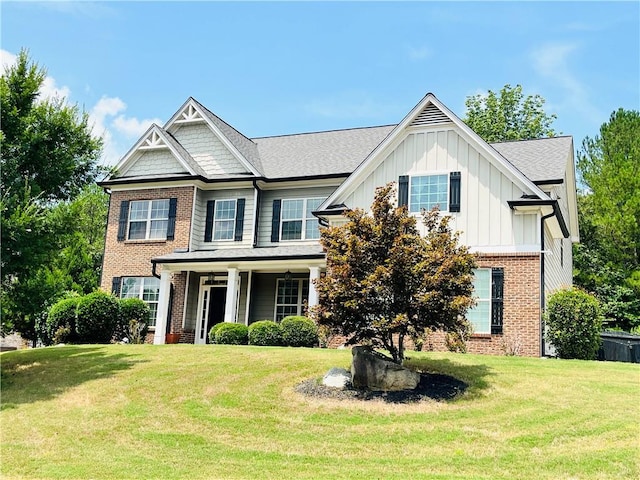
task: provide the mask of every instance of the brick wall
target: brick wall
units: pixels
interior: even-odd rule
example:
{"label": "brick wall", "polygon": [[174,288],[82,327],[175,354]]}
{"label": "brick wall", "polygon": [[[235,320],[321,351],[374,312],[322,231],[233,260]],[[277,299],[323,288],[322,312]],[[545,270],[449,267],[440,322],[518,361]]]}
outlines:
{"label": "brick wall", "polygon": [[[540,293],[539,289],[540,275],[540,258],[538,254],[503,254],[499,255],[482,255],[478,257],[478,264],[479,268],[504,267],[503,335],[474,335],[467,344],[468,352],[482,354],[503,355],[509,350],[517,350],[517,355],[536,357],[541,353],[540,336]],[[441,351],[447,351],[444,332],[435,332],[427,336],[422,350]],[[330,339],[329,348],[336,348],[344,344],[346,338],[339,336],[335,336]],[[407,351],[412,349],[413,345],[410,339],[405,339],[405,346]]]}
{"label": "brick wall", "polygon": [[[166,254],[171,253],[177,248],[189,248],[189,243],[194,187],[176,187],[125,191],[112,191],[111,197],[106,236],[101,285],[102,290],[110,292],[112,287],[112,281],[113,277],[134,276],[152,276],[151,258]],[[175,234],[174,240],[147,240],[117,241],[120,207],[122,201],[149,200],[166,198],[177,198],[177,204]],[[171,332],[179,332],[181,328],[186,284],[186,273],[182,272],[173,275],[172,280],[174,291]],[[161,271],[159,266],[157,274]]]}

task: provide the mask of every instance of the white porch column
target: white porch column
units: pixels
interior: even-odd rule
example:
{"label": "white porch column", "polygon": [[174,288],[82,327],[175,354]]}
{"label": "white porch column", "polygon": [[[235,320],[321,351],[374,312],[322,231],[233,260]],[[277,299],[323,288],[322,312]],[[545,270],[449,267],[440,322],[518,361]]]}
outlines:
{"label": "white porch column", "polygon": [[320,267],[309,267],[310,273],[309,289],[308,308],[312,307],[318,304],[318,295],[315,284],[312,280],[320,278]]}
{"label": "white porch column", "polygon": [[235,323],[237,319],[237,307],[240,278],[239,273],[237,268],[228,268],[227,288],[224,321],[227,322]]}
{"label": "white porch column", "polygon": [[160,279],[160,285],[156,323],[153,343],[157,345],[161,344],[165,344],[165,338],[167,322],[171,283],[171,273],[167,271],[162,271]]}

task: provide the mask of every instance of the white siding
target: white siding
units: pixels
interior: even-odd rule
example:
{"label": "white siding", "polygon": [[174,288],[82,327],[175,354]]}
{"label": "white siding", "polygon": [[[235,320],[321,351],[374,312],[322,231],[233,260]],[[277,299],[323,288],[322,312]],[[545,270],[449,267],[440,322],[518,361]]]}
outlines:
{"label": "white siding", "polygon": [[553,238],[548,228],[545,227],[545,254],[544,258],[545,264],[545,294],[548,300],[548,296],[559,289],[569,287],[572,283],[572,245],[570,239],[558,238]]}
{"label": "white siding", "polygon": [[[224,248],[250,247],[253,242],[253,221],[254,199],[254,190],[250,188],[235,189],[208,191],[198,190],[196,196],[196,203],[194,211],[193,244],[193,250],[204,250]],[[204,242],[204,236],[206,220],[206,213],[207,201],[212,200],[238,199],[245,198],[245,204],[243,230],[243,240],[239,242],[231,240],[208,242]]]}
{"label": "white siding", "polygon": [[246,169],[237,159],[232,152],[228,150],[222,142],[211,130],[205,123],[198,123],[197,124],[183,125],[174,133],[175,137],[198,163],[206,173],[213,176],[218,175],[247,173]]}
{"label": "white siding", "polygon": [[523,193],[522,188],[516,185],[452,128],[440,130],[412,131],[356,189],[345,201],[347,206],[369,209],[374,197],[375,188],[397,180],[400,175],[439,173],[461,171],[461,212],[453,214],[452,228],[462,232],[461,242],[479,250],[493,251],[501,247],[509,249],[539,244],[535,215],[515,215],[506,202],[520,198]]}
{"label": "white siding", "polygon": [[169,149],[144,151],[139,157],[122,175],[131,176],[141,176],[165,174],[178,173],[184,173],[188,171],[177,161]]}
{"label": "white siding", "polygon": [[[262,193],[259,217],[258,236],[258,246],[265,246],[274,245],[271,241],[271,233],[273,209],[273,200],[278,199],[313,198],[326,198],[334,191],[336,187],[310,187],[306,188],[275,190],[262,191]],[[295,241],[288,241],[287,244],[296,243]],[[317,240],[313,240],[310,242],[317,242]]]}

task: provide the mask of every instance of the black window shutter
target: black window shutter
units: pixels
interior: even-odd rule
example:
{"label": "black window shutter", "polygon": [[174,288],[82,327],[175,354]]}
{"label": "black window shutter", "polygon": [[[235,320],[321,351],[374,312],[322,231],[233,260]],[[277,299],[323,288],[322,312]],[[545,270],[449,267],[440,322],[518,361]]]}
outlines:
{"label": "black window shutter", "polygon": [[234,241],[239,242],[237,241],[242,241],[243,233],[244,216],[245,204],[245,199],[243,198],[237,200],[236,205],[235,231],[234,237]]}
{"label": "black window shutter", "polygon": [[449,197],[449,212],[460,212],[461,184],[461,172],[450,172]]}
{"label": "black window shutter", "polygon": [[168,223],[167,230],[167,237],[166,235],[167,240],[174,240],[175,236],[175,228],[177,208],[177,198],[170,198],[169,205]]}
{"label": "black window shutter", "polygon": [[280,220],[281,202],[280,198],[273,201],[272,225],[271,242],[279,242]]}
{"label": "black window shutter", "polygon": [[126,238],[128,219],[129,205],[129,201],[122,201],[120,205],[120,209],[119,222],[118,230],[117,241],[124,241]]}
{"label": "black window shutter", "polygon": [[409,180],[409,176],[404,175],[399,177],[398,192],[398,206],[408,206],[408,202]]}
{"label": "black window shutter", "polygon": [[492,305],[491,312],[491,334],[503,334],[503,301],[504,279],[504,268],[492,268],[492,282],[491,299]]}
{"label": "black window shutter", "polygon": [[112,282],[112,294],[119,298],[120,297],[121,285],[121,277],[113,277]]}
{"label": "black window shutter", "polygon": [[215,200],[208,200],[207,203],[206,218],[204,240],[206,242],[212,242],[214,220],[215,204]]}

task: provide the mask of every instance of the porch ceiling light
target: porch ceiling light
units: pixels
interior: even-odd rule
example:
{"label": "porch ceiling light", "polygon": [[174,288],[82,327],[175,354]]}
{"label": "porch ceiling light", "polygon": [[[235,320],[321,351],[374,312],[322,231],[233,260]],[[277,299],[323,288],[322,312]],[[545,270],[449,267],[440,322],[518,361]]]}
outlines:
{"label": "porch ceiling light", "polygon": [[290,281],[292,277],[292,275],[290,271],[288,269],[284,276],[285,281]]}
{"label": "porch ceiling light", "polygon": [[205,285],[213,285],[214,283],[215,277],[213,272],[210,272],[207,277],[207,280],[205,281]]}

